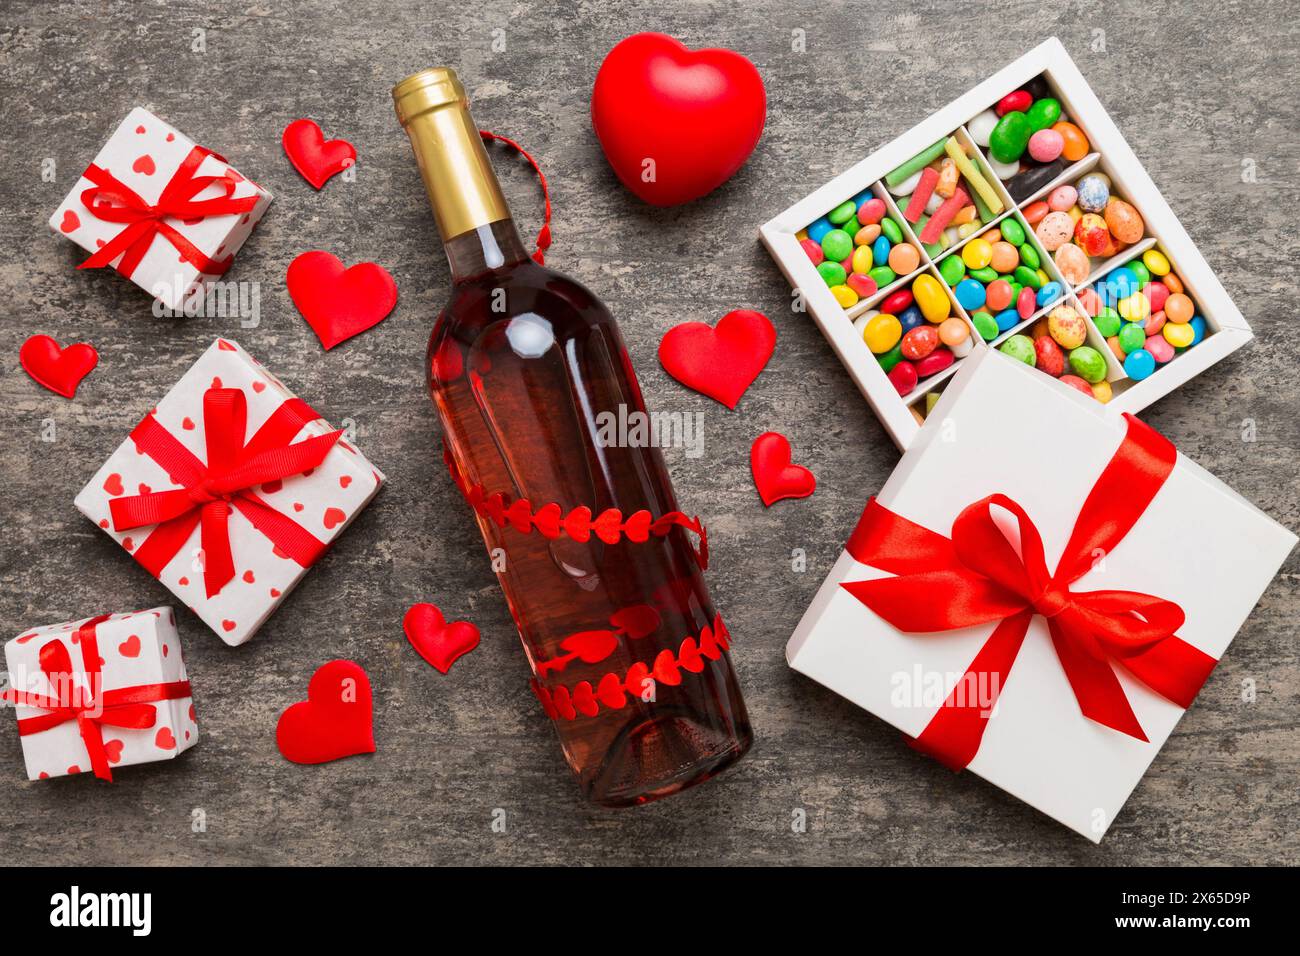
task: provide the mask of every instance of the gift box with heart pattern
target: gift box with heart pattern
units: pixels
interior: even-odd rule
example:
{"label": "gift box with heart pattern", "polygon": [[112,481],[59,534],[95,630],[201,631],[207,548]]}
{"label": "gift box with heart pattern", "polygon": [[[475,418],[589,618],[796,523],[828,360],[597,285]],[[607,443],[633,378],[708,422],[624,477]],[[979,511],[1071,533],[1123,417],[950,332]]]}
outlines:
{"label": "gift box with heart pattern", "polygon": [[75,506],[111,536],[231,646],[248,641],[320,555],[345,530],[382,486],[385,477],[342,432],[336,433],[326,421],[235,342],[217,339],[120,445],[75,498]]}

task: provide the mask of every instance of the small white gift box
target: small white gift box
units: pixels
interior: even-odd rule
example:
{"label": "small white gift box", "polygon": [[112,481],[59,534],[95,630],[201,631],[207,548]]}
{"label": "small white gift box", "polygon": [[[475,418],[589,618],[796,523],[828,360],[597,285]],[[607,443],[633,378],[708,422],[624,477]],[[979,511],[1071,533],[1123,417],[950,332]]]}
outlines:
{"label": "small white gift box", "polygon": [[272,201],[272,194],[237,172],[224,158],[202,146],[139,106],[128,114],[48,221],[51,228],[93,254],[82,267],[113,266],[171,310],[182,310],[188,302],[205,294],[210,283],[223,274]]}
{"label": "small white gift box", "polygon": [[1038,371],[987,350],[964,363],[892,475],[874,500],[788,643],[789,665],[887,721],[952,766],[963,766],[1096,842],[1101,838],[1296,542],[1296,538],[1144,425],[1078,393],[1054,387]]}
{"label": "small white gift box", "polygon": [[105,462],[75,499],[76,508],[107,532],[231,646],[248,641],[331,542],[339,536],[379,490],[385,478],[360,451],[235,342],[218,338]]}
{"label": "small white gift box", "polygon": [[169,759],[197,743],[198,728],[174,615],[168,606],[149,610],[109,615],[41,627],[23,633],[4,644],[9,683],[5,698],[14,704],[28,777],[33,780],[86,772],[111,780],[112,768]]}

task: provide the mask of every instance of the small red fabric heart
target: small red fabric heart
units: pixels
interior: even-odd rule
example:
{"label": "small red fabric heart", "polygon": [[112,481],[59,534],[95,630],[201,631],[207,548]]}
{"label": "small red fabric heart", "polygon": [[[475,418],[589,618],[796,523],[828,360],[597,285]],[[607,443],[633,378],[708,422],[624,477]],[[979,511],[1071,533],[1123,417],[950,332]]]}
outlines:
{"label": "small red fabric heart", "polygon": [[373,262],[360,263],[345,269],[341,261],[326,251],[311,251],[299,255],[289,266],[286,279],[290,297],[327,350],[377,324],[393,310],[397,301],[397,288],[391,274]]}
{"label": "small red fabric heart", "polygon": [[55,393],[70,399],[74,397],[80,382],[96,367],[99,357],[94,347],[85,343],[76,343],[63,348],[49,335],[37,334],[27,339],[20,348],[19,357],[20,365],[34,381]]}
{"label": "small red fabric heart", "polygon": [[816,485],[815,477],[809,469],[791,462],[791,448],[787,438],[776,432],[766,432],[756,438],[751,448],[751,468],[756,487],[765,505],[769,507],[777,501],[787,498],[800,498],[809,496],[814,492]]}
{"label": "small red fabric heart", "polygon": [[293,166],[315,189],[320,190],[332,176],[356,163],[356,150],[350,142],[340,139],[325,141],[321,129],[316,122],[306,118],[295,120],[282,133],[282,145]]}
{"label": "small red fabric heart", "polygon": [[478,628],[472,623],[460,621],[447,623],[440,609],[430,603],[417,603],[408,609],[403,620],[403,630],[415,650],[429,663],[445,675],[457,659],[476,648],[480,639]]}
{"label": "small red fabric heart", "polygon": [[762,135],[766,114],[766,98],[762,79],[754,65],[740,54],[724,49],[690,50],[674,38],[658,33],[639,33],[624,39],[607,54],[596,76],[591,103],[592,125],[614,172],[626,187],[646,202],[661,206],[679,205],[705,195],[730,178],[746,161]]}
{"label": "small red fabric heart", "polygon": [[302,764],[317,764],[353,755],[374,752],[372,701],[371,685],[365,672],[357,663],[347,660],[335,660],[322,665],[310,679],[306,700],[295,703],[282,712],[276,730],[276,742],[281,753],[289,761]]}
{"label": "small red fabric heart", "polygon": [[687,322],[671,328],[661,341],[658,354],[661,363],[669,374],[687,387],[716,400],[733,410],[746,390],[766,366],[775,348],[776,329],[763,313],[749,310],[736,310],[728,313],[712,328],[701,322]]}

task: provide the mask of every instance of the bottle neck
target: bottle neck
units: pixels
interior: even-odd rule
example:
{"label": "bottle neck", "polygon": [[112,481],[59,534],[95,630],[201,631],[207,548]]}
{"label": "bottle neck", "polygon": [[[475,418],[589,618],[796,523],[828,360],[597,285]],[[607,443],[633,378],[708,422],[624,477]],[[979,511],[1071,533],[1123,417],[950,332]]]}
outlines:
{"label": "bottle neck", "polygon": [[507,218],[481,226],[472,231],[444,240],[444,247],[451,270],[453,282],[465,281],[489,271],[513,265],[530,258],[524,246],[512,219]]}

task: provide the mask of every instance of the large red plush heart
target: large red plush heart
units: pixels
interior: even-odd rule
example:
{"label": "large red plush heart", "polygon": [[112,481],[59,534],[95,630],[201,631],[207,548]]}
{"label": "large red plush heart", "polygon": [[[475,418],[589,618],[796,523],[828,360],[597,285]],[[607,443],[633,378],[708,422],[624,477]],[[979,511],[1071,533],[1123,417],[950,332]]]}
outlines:
{"label": "large red plush heart", "polygon": [[661,206],[677,205],[701,197],[726,181],[745,163],[761,136],[766,118],[766,99],[762,79],[753,64],[740,54],[724,49],[690,50],[674,38],[658,33],[640,33],[623,40],[608,53],[597,74],[592,95],[592,125],[610,164],[623,184],[644,201]]}
{"label": "large red plush heart", "polygon": [[372,698],[370,682],[364,670],[355,661],[335,660],[322,665],[310,679],[306,700],[293,704],[282,713],[276,729],[276,744],[286,759],[299,764],[315,764],[375,751],[372,724]]}
{"label": "large red plush heart", "polygon": [[34,381],[48,389],[68,398],[73,398],[82,379],[98,364],[98,354],[94,347],[85,343],[77,343],[62,349],[49,335],[37,334],[28,338],[20,348],[19,363]]}
{"label": "large red plush heart", "polygon": [[287,126],[282,135],[282,145],[292,164],[298,171],[315,189],[320,190],[328,179],[339,172],[355,164],[357,152],[350,142],[340,139],[325,141],[319,125],[310,119],[298,119]]}
{"label": "large red plush heart", "polygon": [[776,327],[760,312],[737,309],[727,314],[712,328],[701,322],[687,322],[674,327],[662,338],[658,352],[660,361],[669,374],[686,386],[718,401],[734,410],[742,395],[763,369],[773,353],[776,341]]}
{"label": "large red plush heart", "polygon": [[423,658],[445,675],[456,660],[476,647],[480,639],[478,628],[471,623],[460,621],[447,623],[440,609],[430,603],[419,603],[412,606],[404,616],[403,629],[410,643]]}
{"label": "large red plush heart", "polygon": [[288,267],[286,281],[291,299],[318,336],[326,350],[370,328],[385,318],[396,305],[397,289],[392,276],[381,266],[370,262],[360,263],[346,269],[338,258],[325,251],[311,251],[299,255]]}
{"label": "large red plush heart", "polygon": [[815,477],[809,469],[791,462],[791,449],[788,440],[778,432],[766,432],[756,438],[751,448],[751,468],[756,487],[765,505],[769,507],[777,501],[787,498],[800,498],[809,496],[814,492],[816,485]]}

